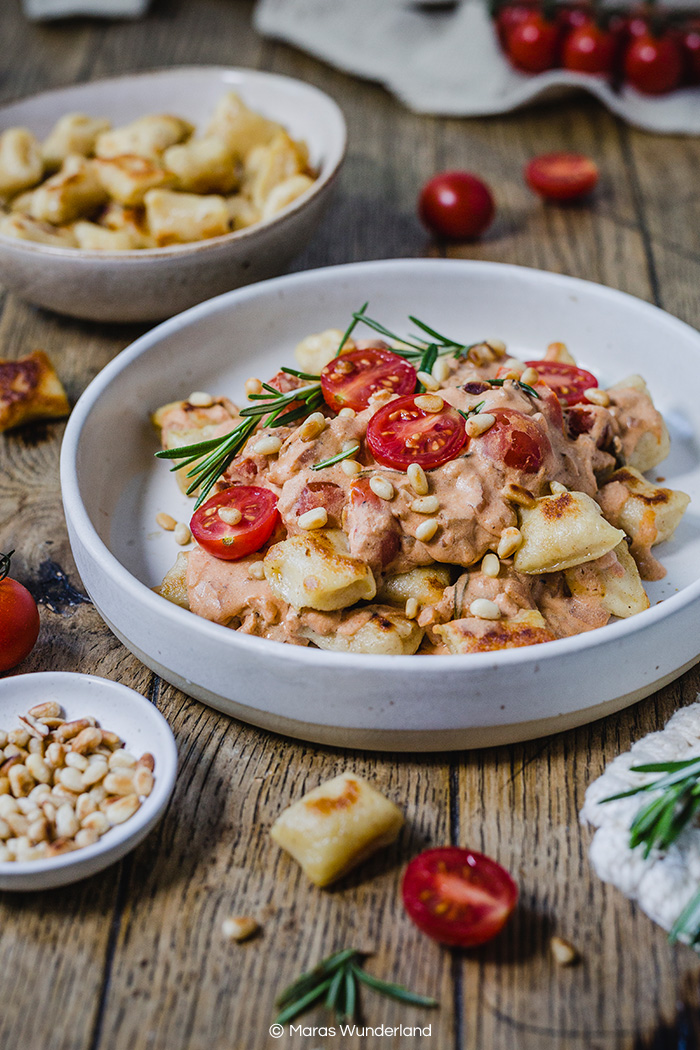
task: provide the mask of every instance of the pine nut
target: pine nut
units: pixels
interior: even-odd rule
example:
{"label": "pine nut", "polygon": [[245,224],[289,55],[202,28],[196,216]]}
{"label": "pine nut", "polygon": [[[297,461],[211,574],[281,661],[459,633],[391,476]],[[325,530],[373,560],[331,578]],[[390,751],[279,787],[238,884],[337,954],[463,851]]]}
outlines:
{"label": "pine nut", "polygon": [[19,716],[19,720],[23,725],[29,734],[29,739],[26,746],[28,748],[45,739],[49,733],[48,727],[31,715],[28,714],[23,716]]}
{"label": "pine nut", "polygon": [[189,395],[188,402],[195,407],[205,408],[210,407],[214,404],[214,397],[209,393],[201,391],[194,391]]}
{"label": "pine nut", "polygon": [[302,441],[308,442],[314,440],[322,433],[326,426],[326,418],[319,412],[314,412],[304,422],[299,429],[298,434]]}
{"label": "pine nut", "polygon": [[[57,718],[61,716],[62,709],[58,703],[54,701],[47,701],[36,705],[29,709],[28,714],[38,719],[45,718]],[[0,746],[4,746],[8,739],[6,733],[0,731]]]}
{"label": "pine nut", "polygon": [[414,598],[409,598],[406,602],[405,610],[405,614],[408,619],[414,619],[417,615],[419,606],[417,600]]}
{"label": "pine nut", "polygon": [[140,799],[134,794],[130,794],[108,804],[105,809],[105,814],[110,824],[114,826],[122,823],[129,819],[140,807]]}
{"label": "pine nut", "polygon": [[439,357],[434,364],[432,371],[432,375],[435,381],[441,386],[451,374],[451,370],[447,360],[443,357]]}
{"label": "pine nut", "polygon": [[497,551],[498,557],[502,559],[510,556],[518,549],[522,542],[522,536],[520,530],[514,527],[509,527],[502,531]]}
{"label": "pine nut", "polygon": [[559,495],[563,494],[568,491],[566,487],[562,484],[556,481],[550,481],[550,488],[552,495]]}
{"label": "pine nut", "polygon": [[244,388],[247,396],[260,394],[263,389],[262,382],[257,378],[249,378],[245,383]]}
{"label": "pine nut", "polygon": [[391,501],[395,495],[395,491],[391,482],[379,475],[373,475],[370,479],[369,486],[373,493],[381,499],[385,501]]}
{"label": "pine nut", "polygon": [[514,483],[508,483],[502,491],[503,498],[519,506],[530,509],[536,506],[536,500],[533,494],[529,490],[524,487]]}
{"label": "pine nut", "polygon": [[[87,755],[102,744],[102,731],[96,727],[90,727],[81,731],[74,739],[71,744],[71,750],[83,756]],[[83,769],[87,768],[87,762]],[[68,762],[68,755],[65,760]]]}
{"label": "pine nut", "polygon": [[226,524],[232,526],[239,524],[242,519],[242,512],[238,509],[234,507],[220,507],[218,510],[218,517]]}
{"label": "pine nut", "polygon": [[95,719],[82,718],[68,722],[64,722],[54,733],[55,740],[61,743],[65,743],[73,739],[84,729],[95,725]]}
{"label": "pine nut", "polygon": [[491,363],[495,359],[496,355],[488,344],[484,343],[479,343],[469,348],[468,357],[471,362],[479,368]]}
{"label": "pine nut", "polygon": [[248,568],[248,574],[251,579],[263,580],[265,577],[264,565],[263,561],[258,560],[250,564]]}
{"label": "pine nut", "polygon": [[435,494],[414,499],[410,505],[410,508],[413,512],[423,514],[435,514],[439,509],[439,501]]}
{"label": "pine nut", "polygon": [[593,404],[603,407],[608,407],[610,404],[610,397],[607,391],[595,387],[584,390],[584,395],[587,401]]}
{"label": "pine nut", "polygon": [[150,753],[146,752],[140,756],[137,762],[137,768],[142,767],[147,769],[151,772],[153,772],[155,768],[155,761],[154,756]]}
{"label": "pine nut", "polygon": [[272,435],[265,435],[258,440],[253,446],[253,452],[262,455],[269,456],[277,454],[280,450],[282,446],[282,441],[278,436]]}
{"label": "pine nut", "polygon": [[108,773],[104,780],[104,787],[108,794],[112,795],[127,796],[134,793],[134,778],[131,770],[121,770],[118,772],[112,772]]}
{"label": "pine nut", "polygon": [[484,557],[481,564],[481,570],[483,574],[491,578],[498,578],[500,571],[500,562],[498,557],[493,553],[487,553]]}
{"label": "pine nut", "polygon": [[539,372],[533,367],[526,367],[520,378],[521,382],[531,386],[535,385],[540,380]]}
{"label": "pine nut", "polygon": [[45,817],[42,815],[30,823],[27,832],[27,836],[31,845],[35,845],[40,842],[45,841],[48,837],[48,823]]}
{"label": "pine nut", "polygon": [[470,416],[465,425],[466,431],[469,437],[476,437],[480,436],[491,428],[496,423],[496,418],[493,414],[483,412]]}
{"label": "pine nut", "polygon": [[71,750],[66,756],[66,766],[76,769],[82,773],[88,768],[88,760],[86,756]]}
{"label": "pine nut", "polygon": [[47,746],[46,757],[48,763],[55,769],[62,767],[65,763],[65,756],[67,752],[67,748],[61,743],[55,741]]}
{"label": "pine nut", "polygon": [[0,750],[4,748],[8,741],[8,737],[7,733],[3,730],[4,731],[0,731]]}
{"label": "pine nut", "polygon": [[90,787],[102,781],[107,774],[108,770],[108,763],[104,760],[100,762],[90,763],[87,769],[83,774],[83,783],[85,787]]}
{"label": "pine nut", "polygon": [[108,761],[110,770],[136,767],[137,762],[136,757],[123,748],[119,748],[112,753]]}
{"label": "pine nut", "polygon": [[95,830],[100,836],[106,832],[110,826],[109,822],[105,814],[96,809],[94,812],[88,814],[81,822],[81,827]]}
{"label": "pine nut", "polygon": [[26,749],[30,738],[29,734],[25,728],[20,729],[11,730],[8,735],[9,742],[22,749]]}
{"label": "pine nut", "polygon": [[42,756],[38,754],[30,754],[27,759],[25,764],[35,781],[46,786],[52,782],[52,772]]}
{"label": "pine nut", "polygon": [[[427,391],[435,391],[440,389],[440,383],[434,378],[432,374],[424,371],[418,371],[417,374],[418,381],[424,386]],[[419,405],[418,407],[423,407]]]}
{"label": "pine nut", "polygon": [[154,778],[152,772],[142,766],[136,769],[133,780],[133,787],[137,795],[141,797],[150,795],[154,785]]}
{"label": "pine nut", "polygon": [[505,343],[499,339],[489,339],[485,342],[498,357],[501,357],[505,355],[507,348]]}
{"label": "pine nut", "polygon": [[415,535],[418,540],[422,542],[428,542],[433,538],[439,526],[439,521],[435,518],[429,518],[418,526]]}
{"label": "pine nut", "polygon": [[339,411],[338,416],[344,418],[355,418],[357,414],[355,410],[349,407],[344,407]]}
{"label": "pine nut", "polygon": [[444,400],[440,397],[433,394],[422,394],[414,398],[414,402],[415,406],[423,411],[433,414],[442,411],[445,406]]}
{"label": "pine nut", "polygon": [[102,742],[111,752],[121,748],[122,742],[120,737],[115,733],[102,729]]}
{"label": "pine nut", "polygon": [[469,611],[472,616],[482,619],[491,620],[497,620],[501,618],[501,612],[499,606],[494,602],[485,598],[477,598],[472,601],[469,607]]}
{"label": "pine nut", "polygon": [[8,823],[2,818],[0,818],[0,840],[5,840],[11,837],[12,833],[11,829]]}
{"label": "pine nut", "polygon": [[560,342],[553,342],[548,345],[545,356],[548,361],[557,361],[575,365],[576,361],[568,349],[567,344]]}
{"label": "pine nut", "polygon": [[522,375],[526,368],[525,363],[516,358],[507,358],[502,367],[508,369],[516,374],[518,378]]}
{"label": "pine nut", "polygon": [[181,522],[176,525],[174,532],[174,538],[177,544],[181,546],[188,544],[191,540],[191,535],[189,527],[185,523]]}
{"label": "pine nut", "polygon": [[553,936],[550,940],[550,951],[556,963],[561,966],[569,966],[579,960],[579,953],[575,947],[568,941],[558,936]]}
{"label": "pine nut", "polygon": [[89,793],[83,793],[77,798],[75,811],[77,819],[81,825],[85,817],[97,810],[97,803],[91,798]]}
{"label": "pine nut", "polygon": [[356,475],[362,472],[362,465],[356,460],[351,458],[341,461],[340,466],[344,473],[349,477],[357,476]]}
{"label": "pine nut", "polygon": [[65,838],[69,839],[73,837],[79,829],[79,825],[72,806],[68,803],[64,803],[57,808],[56,817],[56,832],[59,838]]}
{"label": "pine nut", "polygon": [[309,531],[324,527],[327,523],[328,519],[326,508],[321,507],[314,508],[304,513],[297,518],[297,523],[300,528]]}
{"label": "pine nut", "polygon": [[83,792],[84,787],[84,783],[82,775],[80,771],[69,766],[66,766],[57,773],[57,779],[60,785],[70,791],[79,794]]}
{"label": "pine nut", "polygon": [[241,942],[251,937],[259,931],[260,927],[256,920],[251,917],[231,917],[224,920],[222,924],[222,932],[227,939]]}
{"label": "pine nut", "polygon": [[18,763],[10,768],[8,775],[12,792],[16,798],[28,795],[31,790],[35,785],[34,779],[25,765]]}
{"label": "pine nut", "polygon": [[429,486],[427,477],[425,472],[419,464],[414,462],[410,464],[407,470],[407,474],[408,480],[415,493],[420,496],[427,495],[429,491]]}
{"label": "pine nut", "polygon": [[83,848],[95,844],[98,840],[100,836],[96,830],[92,828],[81,828],[75,835],[75,845],[79,848]]}
{"label": "pine nut", "polygon": [[177,524],[176,519],[166,512],[159,512],[156,516],[156,522],[164,531],[173,531]]}

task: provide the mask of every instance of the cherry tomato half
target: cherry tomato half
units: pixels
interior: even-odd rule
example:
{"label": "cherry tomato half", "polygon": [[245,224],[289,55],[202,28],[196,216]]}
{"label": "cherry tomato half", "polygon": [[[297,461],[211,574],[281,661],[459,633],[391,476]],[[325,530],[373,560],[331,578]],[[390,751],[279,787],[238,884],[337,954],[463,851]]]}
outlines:
{"label": "cherry tomato half", "polygon": [[592,373],[568,363],[543,360],[526,362],[527,366],[535,368],[538,372],[541,380],[549,386],[557,395],[564,406],[585,402],[584,392],[588,389],[598,386],[598,381]]}
{"label": "cherry tomato half", "polygon": [[531,189],[546,199],[560,201],[574,200],[589,194],[597,183],[599,175],[597,165],[585,155],[573,153],[552,153],[535,157],[527,164],[524,172],[526,181]]}
{"label": "cherry tomato half", "polygon": [[[190,523],[191,532],[200,546],[215,557],[225,560],[236,560],[256,551],[270,538],[278,522],[277,497],[269,489],[255,486],[237,485],[220,492],[208,499],[194,514]],[[225,521],[225,517],[236,517],[235,512],[241,513],[241,520],[233,525]]]}
{"label": "cherry tomato half", "polygon": [[460,847],[444,847],[424,851],[410,862],[403,878],[402,893],[404,906],[410,918],[421,931],[443,944],[461,947],[477,946],[495,937],[501,930],[514,910],[518,897],[518,887],[505,869],[485,855]]}
{"label": "cherry tomato half", "polygon": [[613,72],[617,51],[617,41],[611,32],[591,21],[576,28],[567,37],[562,48],[562,66],[568,70],[599,75],[608,75]]}
{"label": "cherry tomato half", "polygon": [[497,421],[478,439],[481,451],[495,462],[502,463],[508,468],[525,473],[536,473],[552,449],[547,437],[534,420],[516,409],[490,409]]}
{"label": "cherry tomato half", "polygon": [[553,68],[557,65],[560,40],[560,26],[554,21],[550,21],[536,10],[513,28],[508,37],[506,50],[512,64],[522,71],[530,73],[540,73]]}
{"label": "cherry tomato half", "polygon": [[646,94],[655,95],[668,93],[679,85],[683,72],[683,60],[681,50],[674,38],[669,35],[657,37],[650,33],[633,38],[626,51],[624,58],[624,75],[627,82],[641,92]]}
{"label": "cherry tomato half", "polygon": [[472,174],[462,171],[448,171],[435,176],[426,183],[420,193],[418,207],[420,219],[429,230],[438,236],[452,240],[467,240],[476,238],[485,232],[494,218],[495,206],[491,192],[484,182]]}
{"label": "cherry tomato half", "polygon": [[380,390],[385,390],[399,394],[409,394],[415,390],[417,379],[416,371],[407,360],[390,351],[371,347],[349,351],[335,358],[324,367],[321,373],[321,385],[324,398],[329,407],[337,411],[347,406],[359,412],[367,407],[372,394]]}
{"label": "cherry tomato half", "polygon": [[10,670],[28,656],[36,642],[40,627],[40,621],[36,603],[28,590],[21,584],[8,576],[11,556],[14,552],[0,556],[0,672]]}
{"label": "cherry tomato half", "polygon": [[438,412],[429,412],[416,406],[414,395],[397,399],[380,408],[371,418],[367,430],[367,444],[375,459],[382,464],[404,472],[413,461],[425,469],[435,468],[456,457],[468,441],[463,417],[456,410],[445,403],[444,408]]}

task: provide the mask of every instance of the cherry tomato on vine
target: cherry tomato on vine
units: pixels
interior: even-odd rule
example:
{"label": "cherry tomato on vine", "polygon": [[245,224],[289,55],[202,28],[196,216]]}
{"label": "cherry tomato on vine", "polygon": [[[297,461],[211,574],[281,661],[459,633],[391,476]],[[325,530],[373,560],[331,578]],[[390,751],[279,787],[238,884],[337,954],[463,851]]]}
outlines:
{"label": "cherry tomato on vine", "polygon": [[617,41],[612,32],[599,26],[594,20],[575,28],[566,38],[562,50],[562,66],[568,70],[590,74],[608,75],[613,72],[617,54]]}
{"label": "cherry tomato on vine", "polygon": [[684,64],[684,80],[690,84],[700,84],[700,22],[686,27],[681,34],[681,46]]}
{"label": "cherry tomato on vine", "polygon": [[518,69],[530,73],[541,73],[553,68],[557,65],[560,42],[560,28],[555,21],[550,21],[539,12],[535,11],[513,28],[507,39],[507,54],[511,61]]}
{"label": "cherry tomato on vine", "polygon": [[565,32],[569,32],[578,28],[588,23],[591,19],[591,8],[589,4],[580,4],[568,5],[561,7],[557,10],[557,23]]}
{"label": "cherry tomato on vine", "polygon": [[0,554],[0,672],[10,670],[26,658],[34,647],[39,633],[40,621],[36,603],[28,590],[21,584],[8,576],[13,550],[7,554]]}
{"label": "cherry tomato on vine", "polygon": [[524,175],[529,187],[546,199],[558,201],[574,200],[588,195],[596,186],[599,174],[597,165],[585,155],[572,153],[552,153],[535,157],[526,165]]}
{"label": "cherry tomato on vine", "polygon": [[366,408],[373,393],[383,390],[398,394],[413,393],[417,382],[417,373],[410,363],[400,356],[388,350],[372,347],[347,352],[335,358],[324,367],[321,373],[321,385],[324,398],[327,404],[337,412],[345,406],[360,412]]}
{"label": "cherry tomato on vine", "polygon": [[490,459],[507,467],[525,473],[535,473],[539,470],[547,455],[551,453],[551,445],[544,431],[528,416],[514,409],[498,408],[489,410],[496,418],[496,422],[482,435],[476,439],[482,452]]}
{"label": "cherry tomato on vine", "polygon": [[468,442],[464,419],[456,410],[447,404],[438,412],[430,412],[417,406],[414,395],[397,399],[380,408],[370,419],[367,430],[367,444],[375,459],[384,465],[404,472],[413,461],[425,469],[435,468],[455,458]]}
{"label": "cherry tomato on vine", "polygon": [[526,362],[527,366],[535,368],[539,374],[541,381],[548,385],[556,394],[563,405],[568,406],[586,401],[584,395],[586,390],[598,386],[598,382],[595,376],[591,373],[574,365],[563,362],[542,360]]}
{"label": "cherry tomato on vine", "polygon": [[[200,546],[215,557],[224,560],[236,560],[256,551],[270,538],[278,522],[277,497],[269,489],[255,486],[237,485],[226,489],[211,497],[195,511],[190,523],[191,532]],[[239,513],[240,519],[234,522]]]}
{"label": "cherry tomato on vine", "polygon": [[679,85],[683,72],[683,61],[680,47],[672,35],[655,36],[650,32],[634,38],[627,47],[624,58],[624,72],[625,80],[639,91],[646,94],[655,95],[668,93]]}
{"label": "cherry tomato on vine", "polygon": [[537,6],[534,2],[517,2],[505,4],[499,11],[496,17],[496,27],[502,46],[506,46],[509,35],[513,28],[528,17]]}
{"label": "cherry tomato on vine", "polygon": [[490,226],[495,214],[495,205],[491,192],[484,182],[472,174],[464,171],[448,171],[436,175],[427,182],[421,191],[418,204],[419,216],[426,227],[436,235],[451,240],[467,240],[479,237]]}
{"label": "cherry tomato on vine", "polygon": [[517,886],[506,870],[487,856],[465,848],[443,847],[424,851],[409,863],[402,882],[402,895],[404,906],[410,918],[421,931],[442,944],[459,947],[472,947],[485,943],[500,932],[514,910],[518,897]]}

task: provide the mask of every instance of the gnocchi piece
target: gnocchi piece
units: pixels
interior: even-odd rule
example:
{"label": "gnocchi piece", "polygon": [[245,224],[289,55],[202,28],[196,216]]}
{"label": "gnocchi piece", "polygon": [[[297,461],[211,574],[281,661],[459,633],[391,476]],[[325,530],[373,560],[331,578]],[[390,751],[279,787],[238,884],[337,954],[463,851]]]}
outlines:
{"label": "gnocchi piece", "polygon": [[172,186],[175,182],[174,176],[152,161],[144,157],[132,154],[109,158],[97,158],[93,163],[98,178],[110,198],[120,204],[131,207],[143,204],[147,191],[155,188]]}
{"label": "gnocchi piece", "polygon": [[286,809],[277,819],[269,833],[274,841],[297,861],[308,878],[319,887],[326,886],[340,878],[379,849],[396,841],[405,820],[399,808],[360,777],[344,773],[313,789]]}
{"label": "gnocchi piece", "polygon": [[[295,348],[295,357],[302,370],[314,374],[320,374],[322,368],[336,356],[344,333],[338,328],[329,328],[322,332],[305,337]],[[354,349],[355,345],[351,339],[344,344],[344,350]]]}
{"label": "gnocchi piece", "polygon": [[265,220],[273,217],[307,191],[314,183],[313,179],[305,174],[298,174],[282,181],[271,190],[262,206],[262,219]]}
{"label": "gnocchi piece", "polygon": [[310,533],[293,535],[270,548],[264,559],[265,576],[274,594],[297,609],[310,608],[322,611],[331,611],[345,608],[360,600],[372,600],[376,594],[376,585],[372,571],[368,565],[346,553],[346,546],[343,542],[344,534],[339,530],[319,530]]}
{"label": "gnocchi piece", "polygon": [[307,156],[304,147],[290,138],[286,131],[281,130],[269,145],[257,147],[248,154],[245,161],[242,190],[252,201],[254,205],[262,210],[272,191],[283,182],[295,176],[307,173]]}
{"label": "gnocchi piece", "polygon": [[92,161],[76,155],[72,155],[67,158],[59,172],[52,176],[33,192],[30,215],[37,220],[59,225],[71,223],[80,218],[87,217],[107,201],[107,194],[96,174]]}
{"label": "gnocchi piece", "polygon": [[246,228],[260,222],[261,218],[260,211],[245,197],[241,194],[236,194],[225,199],[230,223],[234,230]]}
{"label": "gnocchi piece", "polygon": [[48,170],[58,170],[70,154],[88,157],[94,153],[97,137],[111,128],[110,120],[91,117],[81,113],[73,113],[65,115],[58,120],[41,146],[41,151],[44,163]]}
{"label": "gnocchi piece", "polygon": [[662,416],[655,408],[645,381],[640,375],[631,375],[608,389],[613,413],[617,418],[622,430],[622,454],[626,465],[642,473],[652,469],[668,456],[670,449],[670,436]]}
{"label": "gnocchi piece", "polygon": [[64,248],[77,247],[78,241],[70,228],[59,228],[47,223],[40,222],[27,215],[19,214],[14,214],[0,217],[0,234],[19,239],[55,247]]}
{"label": "gnocchi piece", "polygon": [[549,628],[540,612],[534,608],[519,612],[511,618],[492,621],[469,617],[434,626],[431,631],[446,644],[452,654],[487,652],[527,646],[554,640],[555,636]]}
{"label": "gnocchi piece", "polygon": [[612,552],[601,559],[565,571],[566,582],[572,596],[593,597],[597,598],[608,613],[619,618],[626,618],[649,608],[649,600],[643,587],[636,563],[629,551],[626,541],[622,541]]}
{"label": "gnocchi piece", "polygon": [[450,571],[446,566],[434,564],[430,566],[417,567],[407,572],[386,577],[379,587],[377,594],[378,599],[392,604],[405,606],[406,602],[412,598],[421,606],[437,604],[442,598],[445,590],[450,584]]}
{"label": "gnocchi piece", "polygon": [[[216,400],[211,407],[196,407],[185,401],[172,402],[162,406],[153,414],[152,419],[154,426],[161,431],[161,442],[164,449],[178,448],[224,434],[232,430],[239,421],[235,404],[223,398]],[[179,469],[174,473],[179,487],[184,494],[191,483],[191,478],[187,478],[187,473],[198,461],[191,465]]]}
{"label": "gnocchi piece", "polygon": [[232,192],[239,183],[239,175],[234,153],[226,141],[215,136],[208,136],[168,148],[163,155],[163,166],[177,178],[179,188],[185,191],[204,194],[213,193],[227,194]]}
{"label": "gnocchi piece", "polygon": [[189,552],[180,552],[177,556],[175,563],[166,574],[160,585],[153,589],[160,595],[172,603],[189,610],[188,590],[186,581]]}
{"label": "gnocchi piece", "polygon": [[37,140],[29,130],[24,128],[11,128],[0,134],[0,197],[10,197],[37,184],[43,176],[43,163],[40,146]]}
{"label": "gnocchi piece", "polygon": [[45,351],[37,350],[22,358],[15,360],[0,360],[0,432],[39,419],[59,418],[69,414],[70,408],[64,389]]}
{"label": "gnocchi piece", "polygon": [[95,148],[96,156],[103,158],[111,158],[127,154],[134,154],[152,160],[157,160],[166,149],[187,139],[194,131],[194,126],[187,121],[172,115],[165,114],[145,116],[119,128],[102,132],[97,137]]}
{"label": "gnocchi piece", "polygon": [[206,135],[222,138],[237,157],[243,158],[255,147],[269,144],[276,135],[283,130],[281,125],[248,108],[237,93],[229,92],[219,100],[206,130]]}
{"label": "gnocchi piece", "polygon": [[117,230],[108,229],[103,226],[86,220],[75,222],[72,228],[78,247],[84,250],[119,251],[143,248],[143,238],[135,231],[127,229]]}
{"label": "gnocchi piece", "polygon": [[624,538],[624,532],[614,527],[602,515],[601,509],[593,499],[583,492],[566,491],[539,498],[533,508],[520,507],[522,543],[513,557],[516,571],[526,574],[540,574],[569,568],[599,558],[617,546]]}
{"label": "gnocchi piece", "polygon": [[162,189],[153,189],[146,194],[145,199],[147,224],[151,234],[158,246],[197,241],[223,235],[229,232],[229,218],[226,203],[223,197],[216,195],[201,196]]}
{"label": "gnocchi piece", "polygon": [[107,229],[115,231],[127,231],[141,238],[141,247],[154,247],[155,243],[148,232],[145,221],[145,209],[138,207],[127,207],[112,200],[99,214],[99,224]]}
{"label": "gnocchi piece", "polygon": [[388,607],[370,605],[358,611],[351,612],[343,617],[338,625],[329,633],[322,633],[311,624],[304,624],[300,633],[321,649],[346,653],[367,653],[377,655],[413,655],[420,646],[424,632],[414,621]]}

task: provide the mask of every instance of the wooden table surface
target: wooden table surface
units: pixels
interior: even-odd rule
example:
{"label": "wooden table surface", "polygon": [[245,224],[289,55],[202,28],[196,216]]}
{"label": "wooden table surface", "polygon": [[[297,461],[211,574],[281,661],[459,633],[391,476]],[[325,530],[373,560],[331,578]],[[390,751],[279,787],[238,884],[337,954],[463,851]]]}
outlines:
{"label": "wooden table surface", "polygon": [[[698,1046],[698,959],[688,948],[669,948],[664,932],[592,873],[587,857],[591,833],[577,822],[585,788],[611,758],[697,696],[698,669],[621,714],[553,738],[476,753],[412,756],[341,751],[294,742],[230,720],[190,699],[151,673],[115,639],[89,603],[76,603],[67,584],[80,589],[61,510],[58,468],[61,423],[0,437],[0,550],[16,547],[15,574],[42,594],[40,642],[19,671],[61,670],[97,673],[135,687],[154,702],[173,726],[180,752],[179,780],[165,819],[137,851],[99,876],[62,890],[26,895],[0,894],[0,1048],[24,1050],[257,1050],[277,1046],[357,1050],[361,1047],[450,1050],[637,1050]],[[112,73],[186,63],[239,64],[298,76],[328,91],[343,107],[349,126],[349,153],[335,206],[297,269],[366,259],[439,254],[415,219],[416,190],[435,170],[459,166],[479,171],[494,188],[500,210],[485,240],[450,254],[540,267],[598,281],[654,302],[700,328],[700,236],[700,140],[656,137],[634,131],[586,99],[488,120],[442,120],[411,115],[379,87],[351,79],[287,47],[261,40],[250,27],[251,3],[232,0],[161,0],[142,22],[27,24],[16,0],[4,0],[0,12],[3,100]],[[282,807],[312,786],[346,768],[366,776],[404,808],[408,821],[400,840],[329,892],[311,888],[294,864],[270,842],[267,830]],[[423,847],[451,842],[470,845],[499,859],[516,875],[522,904],[503,936],[480,951],[454,955],[420,935],[404,916],[398,892],[403,865]],[[432,1013],[366,995],[365,1024],[431,1026],[431,1036],[269,1037],[275,992],[305,967],[346,945],[372,950],[369,970],[440,999]],[[73,402],[97,372],[141,330],[81,323],[44,313],[6,295],[0,320],[0,356],[13,358],[41,346],[52,356]],[[592,207],[543,207],[522,184],[522,163],[533,154],[563,147],[593,154],[602,168],[601,187]],[[223,918],[245,912],[259,917],[263,935],[242,946],[228,944],[220,932]],[[548,943],[554,933],[574,941],[583,956],[580,965],[560,970],[550,959]],[[325,1015],[319,1010],[304,1023],[322,1025]]]}

